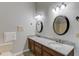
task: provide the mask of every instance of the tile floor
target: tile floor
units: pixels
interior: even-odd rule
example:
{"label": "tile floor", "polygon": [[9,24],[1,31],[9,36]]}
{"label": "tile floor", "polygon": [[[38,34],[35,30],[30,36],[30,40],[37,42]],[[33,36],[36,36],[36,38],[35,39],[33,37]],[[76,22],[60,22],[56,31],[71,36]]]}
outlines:
{"label": "tile floor", "polygon": [[23,52],[25,53],[18,55],[21,56],[34,56],[32,52],[28,51],[29,52]]}

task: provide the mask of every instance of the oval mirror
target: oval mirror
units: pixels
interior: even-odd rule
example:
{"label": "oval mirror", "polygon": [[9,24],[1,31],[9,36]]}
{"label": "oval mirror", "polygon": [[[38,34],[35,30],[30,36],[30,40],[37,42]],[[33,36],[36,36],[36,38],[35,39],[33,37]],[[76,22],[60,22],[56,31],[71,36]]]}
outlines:
{"label": "oval mirror", "polygon": [[63,35],[68,31],[69,27],[69,21],[67,17],[65,16],[57,16],[54,21],[53,26],[54,32],[59,35]]}
{"label": "oval mirror", "polygon": [[43,25],[42,21],[37,21],[36,26],[36,31],[40,33],[40,31],[41,33],[43,29]]}

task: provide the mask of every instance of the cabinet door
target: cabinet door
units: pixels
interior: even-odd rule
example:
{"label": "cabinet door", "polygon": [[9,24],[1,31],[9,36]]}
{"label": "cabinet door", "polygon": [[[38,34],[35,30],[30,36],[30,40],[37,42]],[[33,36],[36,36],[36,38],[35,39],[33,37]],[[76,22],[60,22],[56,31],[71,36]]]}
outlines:
{"label": "cabinet door", "polygon": [[47,52],[43,50],[42,55],[45,56],[50,56],[52,55]]}
{"label": "cabinet door", "polygon": [[28,48],[31,49],[29,50],[33,52],[33,55],[35,53],[34,49],[35,51],[34,46],[34,41],[30,39],[28,39]]}
{"label": "cabinet door", "polygon": [[52,56],[54,55],[50,53],[48,48],[44,46],[43,47],[42,55],[45,56]]}
{"label": "cabinet door", "polygon": [[44,46],[43,47],[43,51],[42,53],[45,57],[45,55],[48,56],[46,55],[50,56],[48,55],[53,56],[63,56],[63,54],[61,54],[51,49]]}
{"label": "cabinet door", "polygon": [[28,48],[31,49],[30,39],[28,37]]}
{"label": "cabinet door", "polygon": [[37,43],[36,41],[35,44],[35,55],[37,56],[41,56],[42,50],[42,48],[41,44]]}

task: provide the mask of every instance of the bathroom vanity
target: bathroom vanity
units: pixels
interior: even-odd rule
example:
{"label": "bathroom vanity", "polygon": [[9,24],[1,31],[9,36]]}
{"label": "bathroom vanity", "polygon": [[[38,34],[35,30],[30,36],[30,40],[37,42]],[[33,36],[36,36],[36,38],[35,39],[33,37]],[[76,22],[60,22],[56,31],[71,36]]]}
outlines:
{"label": "bathroom vanity", "polygon": [[30,52],[31,50],[33,54],[37,56],[73,56],[74,54],[74,47],[70,45],[58,43],[58,42],[48,39],[40,37],[35,36],[31,36],[29,37],[28,38],[28,47],[30,50]]}

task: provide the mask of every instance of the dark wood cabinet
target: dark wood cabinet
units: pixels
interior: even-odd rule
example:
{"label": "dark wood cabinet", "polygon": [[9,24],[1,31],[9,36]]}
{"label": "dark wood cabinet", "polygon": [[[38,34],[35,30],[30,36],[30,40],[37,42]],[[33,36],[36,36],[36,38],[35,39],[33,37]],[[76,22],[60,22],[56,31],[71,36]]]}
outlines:
{"label": "dark wood cabinet", "polygon": [[41,56],[42,52],[42,45],[36,42],[35,43],[35,55],[37,56]]}
{"label": "dark wood cabinet", "polygon": [[[43,56],[52,56],[48,52],[45,51],[43,51],[43,54],[42,54]],[[52,55],[53,56],[53,55]]]}
{"label": "dark wood cabinet", "polygon": [[45,55],[52,56],[62,56],[64,55],[56,51],[45,46],[43,46],[43,53],[42,51],[43,55],[47,54]]}
{"label": "dark wood cabinet", "polygon": [[[33,54],[37,56],[64,56],[64,55],[56,51],[45,46],[37,42],[32,40],[33,39],[28,38],[28,47],[30,50],[30,52],[31,50]],[[74,55],[74,49],[67,55],[72,56]]]}
{"label": "dark wood cabinet", "polygon": [[30,52],[31,50],[34,55],[35,53],[35,45],[33,40],[29,39],[28,40],[28,47],[30,50]]}

